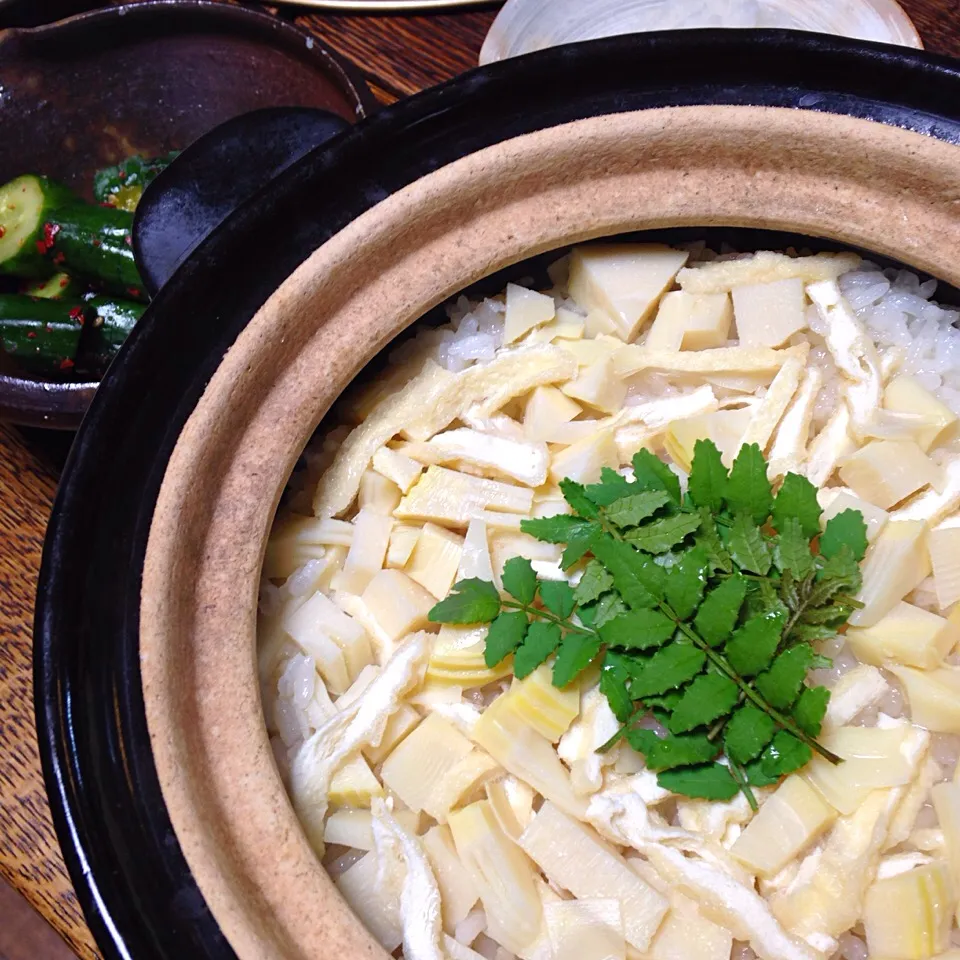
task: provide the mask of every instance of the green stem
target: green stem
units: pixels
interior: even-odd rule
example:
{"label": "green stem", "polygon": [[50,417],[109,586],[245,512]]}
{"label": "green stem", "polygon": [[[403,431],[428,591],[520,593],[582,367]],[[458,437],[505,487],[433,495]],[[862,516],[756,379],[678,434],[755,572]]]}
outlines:
{"label": "green stem", "polygon": [[596,630],[586,627],[579,627],[573,624],[568,620],[559,617],[547,610],[509,600],[502,600],[502,607],[522,611],[528,615],[548,621],[557,625],[567,632],[599,638],[599,634]]}
{"label": "green stem", "polygon": [[731,774],[742,792],[745,796],[752,811],[757,812],[759,808],[756,798],[741,767],[725,752],[725,756],[728,762]]}

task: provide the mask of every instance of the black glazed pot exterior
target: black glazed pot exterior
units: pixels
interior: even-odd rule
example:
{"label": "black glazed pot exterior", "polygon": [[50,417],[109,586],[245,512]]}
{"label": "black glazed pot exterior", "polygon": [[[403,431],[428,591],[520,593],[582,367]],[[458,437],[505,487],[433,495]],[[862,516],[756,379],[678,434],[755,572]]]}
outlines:
{"label": "black glazed pot exterior", "polygon": [[791,32],[686,31],[623,37],[560,48],[482,68],[387,109],[298,162],[217,229],[163,288],[103,381],[71,452],[49,529],[38,595],[35,636],[35,697],[45,777],[66,861],[91,928],[106,957],[166,960],[233,957],[188,870],[165,810],[152,758],[140,686],[138,641],[140,580],[151,517],[167,463],[182,428],[227,349],[267,298],[312,251],[375,203],[431,171],[495,142],[583,117],[670,105],[747,104],[805,108],[871,118],[960,144],[960,66],[953,61],[897,48]]}

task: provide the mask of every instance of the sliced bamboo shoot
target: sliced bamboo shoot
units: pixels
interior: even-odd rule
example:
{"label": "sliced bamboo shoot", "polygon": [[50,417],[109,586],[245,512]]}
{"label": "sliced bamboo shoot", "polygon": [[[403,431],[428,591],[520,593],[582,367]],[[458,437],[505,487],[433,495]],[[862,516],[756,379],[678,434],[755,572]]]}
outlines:
{"label": "sliced bamboo shoot", "polygon": [[476,724],[471,735],[475,742],[484,749],[508,771],[575,818],[585,816],[586,803],[574,793],[566,770],[549,741],[531,727],[523,723],[512,709],[501,705],[502,697],[485,710]]}
{"label": "sliced bamboo shoot", "polygon": [[474,799],[486,782],[504,772],[491,757],[481,750],[473,749],[469,754],[452,767],[429,800],[424,810],[439,823],[446,823],[453,810],[465,802]]}
{"label": "sliced bamboo shoot", "polygon": [[643,344],[652,349],[683,350],[698,350],[722,347],[728,341],[733,315],[730,297],[727,293],[697,295],[682,291],[674,291],[666,294],[662,299],[655,319]]}
{"label": "sliced bamboo shoot", "polygon": [[421,718],[414,708],[406,704],[401,704],[397,710],[391,715],[385,727],[383,735],[378,745],[374,746],[370,745],[363,747],[363,753],[372,764],[381,764],[406,735],[410,733],[419,723]]}
{"label": "sliced bamboo shoot", "polygon": [[883,529],[868,551],[862,567],[863,585],[857,598],[864,606],[854,612],[849,621],[852,626],[867,627],[877,623],[930,574],[931,570],[927,545],[927,524],[922,521],[898,521],[892,520]]}
{"label": "sliced bamboo shoot", "polygon": [[401,943],[403,938],[400,911],[400,891],[384,891],[378,882],[379,865],[377,855],[371,851],[341,874],[335,881],[335,885],[350,907],[387,953],[392,953]]}
{"label": "sliced bamboo shoot", "polygon": [[571,421],[582,412],[582,407],[556,387],[542,386],[532,392],[526,404],[523,423],[524,432],[528,439],[537,442],[553,442],[558,430]]}
{"label": "sliced bamboo shoot", "polygon": [[891,660],[906,665],[930,670],[940,665],[945,657],[960,641],[960,626],[917,606],[901,601],[893,610],[871,627],[850,627],[847,632],[847,640],[853,652],[861,662],[881,666]]}
{"label": "sliced bamboo shoot", "polygon": [[960,600],[960,525],[942,525],[930,531],[928,538],[928,546],[933,572],[938,606],[942,610],[946,610]]}
{"label": "sliced bamboo shoot", "polygon": [[711,439],[721,452],[724,465],[731,466],[742,445],[742,438],[750,426],[755,411],[750,408],[721,410],[701,416],[678,420],[671,424],[664,438],[664,445],[669,456],[685,471],[690,471],[696,442],[701,439]]}
{"label": "sliced bamboo shoot", "polygon": [[372,466],[375,471],[393,481],[400,489],[403,494],[407,493],[419,477],[423,470],[423,465],[404,455],[387,447],[382,447],[373,455]]}
{"label": "sliced bamboo shoot", "polygon": [[391,568],[402,569],[407,563],[419,538],[422,527],[416,525],[396,524],[392,530],[388,547],[386,559],[386,565]]}
{"label": "sliced bamboo shoot", "polygon": [[922,867],[873,884],[866,894],[863,919],[870,956],[908,960],[924,960],[948,949],[950,945],[950,930],[956,905],[955,888],[947,865],[941,862]]}
{"label": "sliced bamboo shoot", "polygon": [[454,582],[461,559],[463,548],[463,537],[431,523],[426,523],[423,527],[406,566],[405,571],[410,578],[428,590],[433,596],[439,600],[447,596]]}
{"label": "sliced bamboo shoot", "polygon": [[375,575],[363,593],[361,598],[378,625],[393,642],[410,633],[429,627],[428,613],[435,604],[436,598],[400,570],[384,569]]}
{"label": "sliced bamboo shoot", "polygon": [[441,894],[444,929],[451,934],[467,916],[480,897],[476,886],[458,857],[451,832],[447,825],[439,825],[430,829],[422,838],[422,844],[432,866]]}
{"label": "sliced bamboo shoot", "polygon": [[762,283],[739,285],[733,288],[732,296],[738,336],[741,344],[750,347],[780,347],[794,335],[807,327],[804,281],[798,277]]}
{"label": "sliced bamboo shoot", "polygon": [[960,890],[960,785],[955,782],[937,783],[932,789],[930,798],[934,806],[938,822],[943,833],[948,861],[950,865],[955,888]]}
{"label": "sliced bamboo shoot", "polygon": [[473,881],[485,910],[489,935],[513,953],[520,953],[536,939],[540,930],[542,909],[532,866],[524,853],[501,831],[488,801],[479,801],[451,815],[449,824],[459,858]]}
{"label": "sliced bamboo shoot", "polygon": [[571,296],[585,311],[600,310],[614,323],[617,335],[625,342],[631,342],[653,313],[661,297],[690,255],[686,252],[655,244],[603,245],[577,247],[571,256],[569,286]]}
{"label": "sliced bamboo shoot", "polygon": [[638,876],[621,857],[608,846],[592,829],[572,819],[551,802],[545,802],[521,836],[520,845],[537,864],[551,882],[569,891],[579,898],[608,898],[618,900],[622,907],[626,940],[637,950],[646,952],[669,907],[667,900]]}
{"label": "sliced bamboo shoot", "polygon": [[549,740],[556,743],[580,713],[580,690],[578,684],[571,684],[565,688],[554,687],[552,680],[552,663],[545,663],[524,679],[515,681],[505,697],[523,721]]}
{"label": "sliced bamboo shoot", "polygon": [[601,360],[580,370],[578,376],[561,387],[562,392],[568,396],[604,413],[613,414],[621,410],[627,391],[626,383],[616,375],[613,366],[612,356],[607,356]]}
{"label": "sliced bamboo shoot", "polygon": [[541,486],[546,480],[549,454],[545,444],[510,438],[470,428],[459,428],[436,435],[427,442],[406,444],[405,453],[427,464],[456,464],[493,478],[504,478],[532,487]]}
{"label": "sliced bamboo shoot", "polygon": [[730,932],[702,915],[694,901],[674,891],[671,897],[671,910],[661,925],[650,947],[649,954],[650,960],[729,960],[734,940]]}
{"label": "sliced bamboo shoot", "polygon": [[914,776],[915,766],[907,751],[911,728],[910,724],[904,723],[891,728],[868,727],[842,727],[827,731],[820,739],[822,744],[844,759],[843,763],[835,765],[817,755],[803,771],[802,777],[817,790],[827,803],[843,814],[852,814],[861,804],[870,792],[877,789],[908,784]]}
{"label": "sliced bamboo shoot", "polygon": [[353,539],[342,571],[332,582],[334,589],[358,595],[362,593],[373,577],[383,566],[385,560],[393,523],[392,518],[368,509],[362,509],[353,520],[355,530]]}
{"label": "sliced bamboo shoot", "polygon": [[786,779],[752,819],[731,848],[733,855],[758,875],[768,878],[772,877],[816,840],[836,818],[837,814],[802,777],[794,775]]}
{"label": "sliced bamboo shoot", "polygon": [[368,469],[362,476],[358,498],[358,504],[361,511],[366,510],[389,517],[399,503],[402,495],[399,487],[391,480],[379,473]]}
{"label": "sliced bamboo shoot", "polygon": [[938,487],[942,478],[941,471],[914,441],[873,440],[845,459],[839,470],[842,479],[860,498],[888,510],[925,486]]}
{"label": "sliced bamboo shoot", "polygon": [[550,479],[557,483],[565,477],[580,483],[592,483],[598,481],[603,466],[615,468],[619,465],[619,453],[613,437],[613,429],[595,431],[553,455],[549,471]]}
{"label": "sliced bamboo shoot", "polygon": [[914,431],[914,438],[923,451],[928,451],[937,444],[947,429],[957,421],[957,415],[911,377],[903,375],[895,378],[888,383],[884,391],[883,402],[884,408],[897,412],[917,416],[918,424]]}
{"label": "sliced bamboo shoot", "polygon": [[504,344],[512,344],[533,329],[554,320],[556,313],[553,298],[510,282],[506,288],[506,308],[504,328]]}
{"label": "sliced bamboo shoot", "polygon": [[888,668],[901,682],[905,689],[912,719],[916,724],[933,732],[960,734],[960,670],[946,666],[935,670],[922,671],[911,667],[892,665]]}
{"label": "sliced bamboo shoot", "polygon": [[[324,841],[328,844],[337,844],[367,851],[374,849],[372,815],[368,809],[344,807],[331,812],[326,821],[324,829]],[[410,810],[398,810],[393,813],[395,818],[409,833],[417,834],[420,816]]]}
{"label": "sliced bamboo shoot", "polygon": [[490,554],[486,522],[481,519],[472,519],[468,526],[464,541],[460,565],[457,572],[457,580],[471,579],[475,578],[492,582],[494,578]]}
{"label": "sliced bamboo shoot", "polygon": [[447,721],[437,714],[431,714],[398,745],[384,762],[381,769],[382,781],[411,809],[418,812],[428,807],[452,769],[473,750],[472,744]]}
{"label": "sliced bamboo shoot", "polygon": [[445,525],[464,526],[485,509],[528,515],[532,506],[533,495],[530,489],[489,479],[476,477],[437,466],[431,466],[403,499],[394,514],[398,519],[430,521]]}
{"label": "sliced bamboo shoot", "polygon": [[624,925],[620,901],[613,899],[588,898],[568,901],[559,901],[544,905],[544,916],[550,942],[553,949],[552,960],[625,960]]}
{"label": "sliced bamboo shoot", "polygon": [[382,786],[363,757],[357,756],[342,766],[334,775],[330,784],[329,800],[332,807],[369,807],[373,797],[382,797],[384,792]]}

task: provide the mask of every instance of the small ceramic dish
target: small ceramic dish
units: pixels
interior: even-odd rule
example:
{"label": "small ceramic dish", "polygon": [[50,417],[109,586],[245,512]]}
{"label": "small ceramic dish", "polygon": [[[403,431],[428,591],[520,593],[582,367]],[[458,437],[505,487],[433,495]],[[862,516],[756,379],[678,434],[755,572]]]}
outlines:
{"label": "small ceramic dish", "polygon": [[[303,446],[344,388],[387,343],[443,300],[485,277],[571,243],[628,232],[681,227],[782,229],[875,251],[957,285],[960,275],[954,248],[960,225],[960,67],[947,60],[901,50],[797,33],[684,32],[619,38],[552,50],[478,70],[385,111],[297,163],[215,231],[165,286],[104,380],[70,456],[48,536],[37,606],[36,695],[45,772],[57,828],[76,888],[98,942],[108,957],[374,958],[386,957],[340,899],[303,836],[279,778],[265,732],[255,672],[255,610],[264,545],[282,489]],[[180,345],[189,333],[196,349],[185,357]]]}
{"label": "small ceramic dish", "polygon": [[[368,88],[348,64],[318,41],[281,20],[243,7],[195,0],[155,0],[94,11],[40,27],[6,30],[0,37],[0,122],[4,132],[0,163],[0,183],[24,173],[40,173],[63,181],[91,200],[93,172],[131,154],[158,155],[172,149],[182,149],[223,122],[256,109],[279,106],[320,108],[353,122],[366,116],[376,104]],[[0,356],[0,419],[36,426],[76,429],[90,402],[97,383],[43,381],[23,376]]]}

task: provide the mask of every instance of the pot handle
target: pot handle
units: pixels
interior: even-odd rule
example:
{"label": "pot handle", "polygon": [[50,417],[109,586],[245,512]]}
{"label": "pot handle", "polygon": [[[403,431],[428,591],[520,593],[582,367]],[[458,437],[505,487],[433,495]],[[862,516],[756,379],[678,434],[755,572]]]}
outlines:
{"label": "pot handle", "polygon": [[134,254],[146,288],[151,298],[201,242],[237,208],[301,157],[352,126],[336,114],[315,108],[283,107],[257,110],[225,122],[190,145],[146,188],[136,211],[133,232]]}

